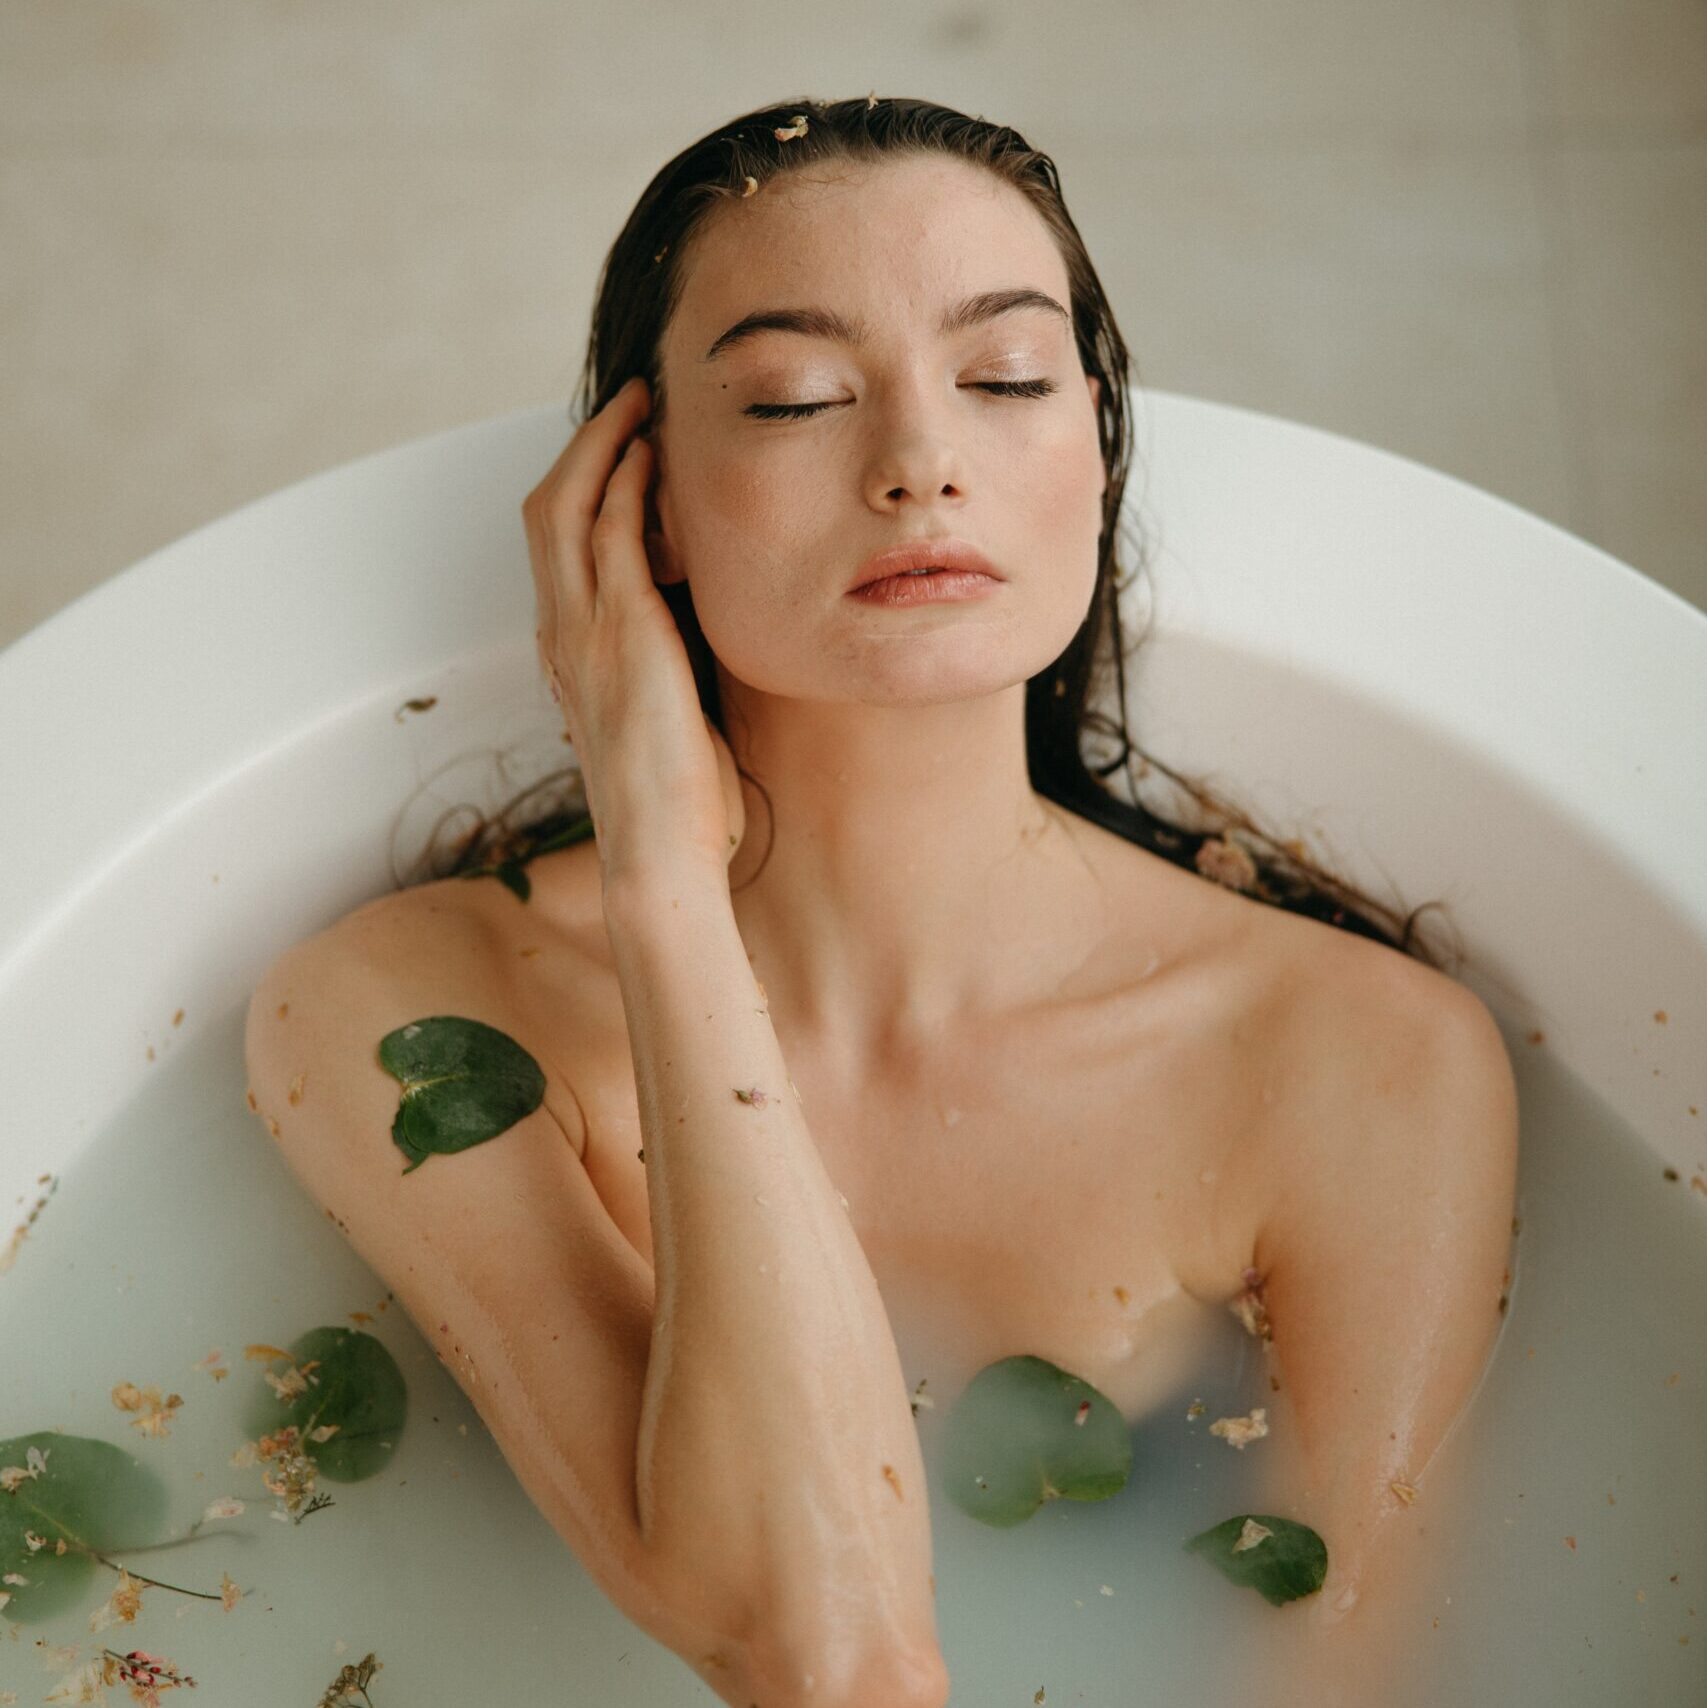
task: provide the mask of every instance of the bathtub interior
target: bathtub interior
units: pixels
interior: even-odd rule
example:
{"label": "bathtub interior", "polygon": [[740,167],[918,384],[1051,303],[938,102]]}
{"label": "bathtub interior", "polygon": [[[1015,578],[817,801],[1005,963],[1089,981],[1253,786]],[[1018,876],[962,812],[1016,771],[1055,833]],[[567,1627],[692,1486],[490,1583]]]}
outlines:
{"label": "bathtub interior", "polygon": [[[1512,1047],[1551,1049],[1686,1178],[1707,1171],[1707,680],[1707,616],[1603,553],[1494,497],[1397,457],[1292,423],[1159,392],[1141,398],[1128,527],[1147,541],[1151,566],[1127,596],[1129,617],[1147,633],[1128,671],[1131,725],[1140,744],[1175,770],[1203,777],[1375,896],[1398,906],[1445,903],[1460,977],[1490,1004]],[[7,882],[0,890],[0,1060],[13,1120],[0,1150],[0,1190],[18,1204],[145,1081],[153,1061],[238,1004],[278,951],[395,883],[442,808],[465,801],[487,811],[572,758],[534,663],[532,593],[518,503],[566,436],[560,411],[542,408],[458,429],[321,474],[197,531],[86,596],[0,654],[0,825]]]}
{"label": "bathtub interior", "polygon": [[[1707,872],[1689,853],[1707,845],[1707,706],[1707,618],[1579,541],[1448,478],[1312,430],[1166,395],[1146,398],[1135,518],[1156,552],[1131,614],[1150,628],[1130,667],[1134,734],[1168,766],[1217,783],[1281,835],[1302,834],[1329,866],[1394,904],[1443,901],[1466,959],[1459,973],[1494,1009],[1515,1056],[1544,1050],[1602,1098],[1683,1182],[1706,1173]],[[570,757],[536,668],[520,498],[562,443],[559,413],[539,410],[405,446],[278,493],[148,559],[0,655],[0,727],[29,738],[0,746],[7,886],[0,894],[0,1057],[11,1119],[0,1143],[0,1182],[22,1217],[41,1189],[134,1110],[139,1131],[166,1131],[172,1113],[146,1094],[165,1066],[224,1052],[257,974],[284,947],[394,884],[445,808],[466,801],[487,812]],[[262,1224],[213,1221],[217,1196],[183,1146],[162,1145],[161,1171],[210,1208],[207,1251],[165,1253],[118,1312],[93,1312],[53,1389],[126,1367],[127,1311],[258,1265],[315,1322],[366,1301],[360,1264],[342,1243],[297,1271],[318,1217],[302,1204],[264,1206]],[[555,1541],[529,1530],[541,1568],[532,1601],[517,1599],[514,1551],[458,1556],[480,1588],[478,1630],[511,1634],[571,1629],[613,1685],[631,1677],[622,1625],[590,1594],[562,1603]],[[430,1459],[458,1417],[476,1426],[460,1469],[510,1525],[528,1526],[520,1495],[424,1343],[394,1334],[411,1386],[442,1431],[413,1442]],[[372,1498],[337,1536],[352,1582],[392,1583],[401,1539],[439,1559],[461,1545],[465,1504],[404,1519]],[[1018,1630],[1031,1581],[1061,1582],[1043,1527],[1013,1534],[1038,1569],[976,1590]],[[1204,1617],[1205,1584],[1185,1575],[1147,1588],[1154,1629],[1185,1632]],[[1485,1505],[1512,1500],[1530,1441],[1499,1437],[1478,1472]],[[331,1582],[289,1585],[291,1630],[344,1631]],[[1557,1285],[1517,1296],[1514,1321],[1537,1340],[1571,1305]],[[1576,1607],[1516,1554],[1528,1607]],[[1087,1508],[1074,1537],[1109,1546],[1116,1512]],[[148,1158],[112,1151],[117,1181],[151,1190]],[[1650,1569],[1636,1544],[1613,1565],[1610,1536],[1588,1596],[1625,1564]],[[1563,1245],[1551,1248],[1610,1300],[1605,1272]],[[238,1101],[241,1072],[209,1067],[195,1081]],[[1082,1593],[1095,1616],[1098,1576],[1127,1591],[1113,1548]],[[178,1449],[180,1465],[218,1464],[213,1434]],[[678,1700],[675,1667],[651,1657],[657,1702]],[[1491,1399],[1509,1417],[1527,1369],[1517,1364]],[[1697,1369],[1671,1344],[1645,1350],[1645,1365]],[[1677,1488],[1707,1486],[1676,1436]],[[10,1281],[50,1296],[26,1248]],[[1573,1443],[1569,1494],[1588,1485],[1587,1452]],[[1069,1642],[1085,1609],[1063,1597],[1059,1633]],[[400,1685],[408,1678],[395,1634],[380,1643]],[[1562,1655],[1563,1638],[1537,1626],[1532,1646]],[[1576,1373],[1579,1415],[1600,1372]],[[86,1217],[71,1191],[47,1216]],[[210,1632],[181,1653],[215,1660]],[[1683,1700],[1658,1682],[1647,1700]]]}

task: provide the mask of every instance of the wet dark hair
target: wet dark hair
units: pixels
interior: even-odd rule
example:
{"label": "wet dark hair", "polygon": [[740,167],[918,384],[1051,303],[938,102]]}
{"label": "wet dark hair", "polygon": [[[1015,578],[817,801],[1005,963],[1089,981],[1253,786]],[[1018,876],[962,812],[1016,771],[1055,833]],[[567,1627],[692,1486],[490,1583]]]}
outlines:
{"label": "wet dark hair", "polygon": [[[1440,964],[1414,928],[1429,902],[1400,917],[1310,861],[1300,840],[1277,842],[1230,802],[1169,769],[1134,744],[1126,725],[1126,659],[1143,635],[1123,647],[1119,600],[1147,558],[1142,539],[1131,575],[1119,577],[1118,534],[1131,453],[1127,399],[1130,358],[1080,234],[1066,208],[1055,163],[1014,130],[928,101],[870,96],[825,103],[801,98],[747,113],[685,148],[655,173],[603,263],[572,426],[592,418],[635,373],[646,378],[658,422],[667,403],[661,356],[662,337],[681,301],[695,237],[722,204],[760,194],[781,175],[812,166],[863,166],[908,156],[943,156],[983,167],[1024,194],[1048,228],[1067,267],[1075,338],[1083,371],[1099,379],[1098,432],[1107,478],[1096,582],[1087,616],[1063,653],[1026,683],[1025,732],[1030,782],[1039,795],[1181,866],[1254,898]],[[591,834],[584,804],[511,829],[483,821],[465,841],[449,876],[496,873],[526,895],[520,868],[530,857]],[[684,581],[660,586],[685,643],[704,712],[726,736],[714,659]],[[1211,827],[1189,830],[1143,802],[1136,784],[1157,774],[1197,803]],[[1118,742],[1119,752],[1093,768],[1080,753],[1085,730]],[[1114,673],[1114,719],[1089,705],[1100,668]],[[1132,800],[1120,799],[1103,781],[1124,766]]]}

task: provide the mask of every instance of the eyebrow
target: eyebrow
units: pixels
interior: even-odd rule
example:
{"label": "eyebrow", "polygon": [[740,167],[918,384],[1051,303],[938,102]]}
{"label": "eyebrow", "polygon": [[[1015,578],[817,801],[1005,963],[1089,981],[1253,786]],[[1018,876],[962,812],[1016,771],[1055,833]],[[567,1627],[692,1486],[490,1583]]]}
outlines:
{"label": "eyebrow", "polygon": [[[764,331],[782,331],[859,346],[866,344],[870,331],[864,322],[846,318],[832,310],[794,307],[755,312],[734,323],[710,346],[702,360],[711,363],[736,345]],[[1012,311],[1029,309],[1050,312],[1071,328],[1071,316],[1057,300],[1036,288],[1019,287],[977,294],[948,309],[938,328],[944,338]]]}

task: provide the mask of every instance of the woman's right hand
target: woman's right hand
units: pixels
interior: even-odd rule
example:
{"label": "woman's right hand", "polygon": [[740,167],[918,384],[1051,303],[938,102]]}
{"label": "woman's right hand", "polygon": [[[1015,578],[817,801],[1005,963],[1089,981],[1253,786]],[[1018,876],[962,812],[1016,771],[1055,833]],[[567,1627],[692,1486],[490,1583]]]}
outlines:
{"label": "woman's right hand", "polygon": [[688,655],[645,551],[646,501],[655,466],[651,445],[641,434],[650,417],[649,388],[637,375],[576,431],[555,464],[521,505],[535,580],[540,658],[580,764],[605,878],[702,862],[724,875],[746,826],[739,780],[731,750],[701,709]]}

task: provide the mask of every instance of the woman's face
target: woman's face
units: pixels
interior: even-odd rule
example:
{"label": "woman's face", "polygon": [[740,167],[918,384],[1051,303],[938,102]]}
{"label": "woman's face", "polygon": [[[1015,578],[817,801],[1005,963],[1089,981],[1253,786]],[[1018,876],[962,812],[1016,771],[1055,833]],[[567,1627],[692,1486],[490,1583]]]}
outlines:
{"label": "woman's face", "polygon": [[[943,333],[939,322],[967,299],[1027,287],[1070,309],[1066,269],[1045,226],[1019,191],[966,162],[929,157],[781,179],[715,213],[684,256],[686,286],[661,350],[667,409],[652,433],[658,466],[655,500],[662,541],[648,542],[661,580],[688,579],[698,620],[725,674],[767,695],[876,704],[931,703],[993,692],[1030,678],[1060,654],[1084,620],[1094,588],[1105,476],[1096,427],[1096,382],[1083,374],[1067,313],[1029,305]],[[950,534],[980,549],[1007,579],[979,600],[892,609],[847,597],[856,572],[868,556],[905,539]],[[745,316],[784,309],[825,311],[865,333],[862,343],[763,329],[707,352]],[[1045,396],[1003,395],[980,384],[1043,380],[1054,388]],[[765,419],[755,405],[826,404],[801,419]]]}

